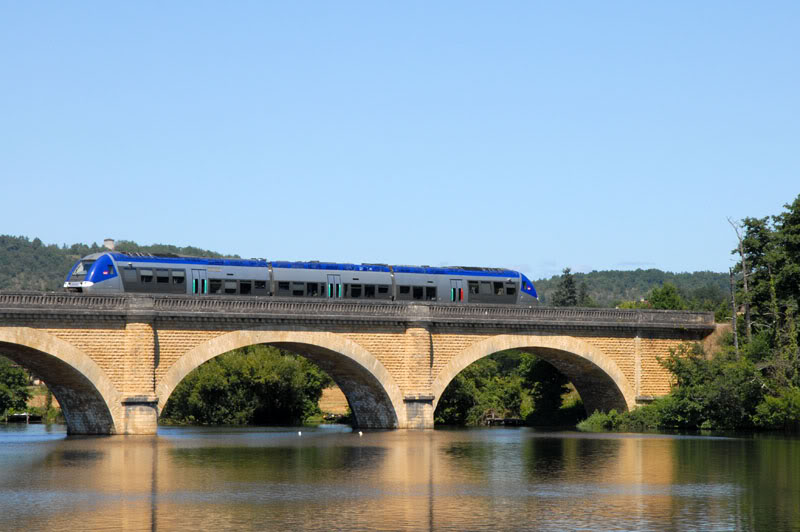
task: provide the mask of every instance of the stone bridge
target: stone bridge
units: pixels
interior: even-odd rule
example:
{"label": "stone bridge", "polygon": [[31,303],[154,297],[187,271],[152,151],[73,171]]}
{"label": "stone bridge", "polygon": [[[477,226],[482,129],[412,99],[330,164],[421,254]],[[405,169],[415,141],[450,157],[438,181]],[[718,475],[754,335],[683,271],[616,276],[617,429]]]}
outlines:
{"label": "stone bridge", "polygon": [[308,357],[331,375],[347,397],[357,426],[371,428],[431,428],[436,405],[447,385],[461,370],[481,358],[503,350],[518,349],[534,353],[559,369],[574,384],[588,410],[627,410],[670,390],[670,375],[656,360],[681,343],[704,340],[716,329],[712,314],[703,312],[600,309],[521,308],[506,306],[467,306],[373,302],[199,296],[133,295],[129,294],[102,296],[60,293],[0,293],[0,353],[43,378],[61,405],[71,434],[154,434],[158,416],[176,385],[198,365],[233,349],[256,344],[267,344]]}

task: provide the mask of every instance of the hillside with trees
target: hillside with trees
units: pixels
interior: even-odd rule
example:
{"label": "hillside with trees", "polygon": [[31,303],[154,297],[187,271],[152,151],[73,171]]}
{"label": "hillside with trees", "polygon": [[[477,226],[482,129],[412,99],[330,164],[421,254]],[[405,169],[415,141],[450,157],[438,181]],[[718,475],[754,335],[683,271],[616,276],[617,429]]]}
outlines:
{"label": "hillside with trees", "polygon": [[[719,273],[707,271],[688,273],[676,273],[666,272],[656,269],[625,271],[616,270],[600,271],[593,271],[589,273],[574,273],[568,268],[560,275],[534,282],[542,304],[552,306],[582,306],[615,307],[624,302],[637,302],[647,298],[654,289],[670,284],[674,286],[688,307],[698,307],[704,302],[710,302],[712,307],[729,299],[729,277],[727,273]],[[563,299],[558,292],[560,285],[566,282],[573,285],[577,301]]]}
{"label": "hillside with trees", "polygon": [[[0,290],[11,290],[55,291],[61,289],[66,275],[78,259],[89,254],[105,250],[103,246],[96,244],[46,245],[38,238],[31,239],[21,236],[0,235]],[[133,242],[124,240],[116,242],[116,250],[124,252],[159,253],[170,253],[193,256],[214,257],[223,257],[219,253],[194,247],[183,247],[161,244],[143,246]]]}

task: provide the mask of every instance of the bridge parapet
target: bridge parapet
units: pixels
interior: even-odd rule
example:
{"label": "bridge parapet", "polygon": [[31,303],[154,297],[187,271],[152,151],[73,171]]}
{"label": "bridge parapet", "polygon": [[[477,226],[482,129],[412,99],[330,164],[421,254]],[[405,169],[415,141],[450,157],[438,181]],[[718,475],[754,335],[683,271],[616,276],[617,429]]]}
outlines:
{"label": "bridge parapet", "polygon": [[27,313],[63,316],[73,314],[82,318],[107,319],[111,317],[130,318],[150,316],[154,319],[179,319],[184,318],[222,320],[227,319],[263,321],[352,322],[379,324],[428,324],[441,327],[480,327],[529,328],[533,326],[549,329],[567,329],[574,327],[599,329],[666,330],[685,329],[707,334],[715,329],[713,312],[619,309],[520,307],[495,305],[465,306],[419,302],[411,303],[385,301],[307,300],[259,297],[221,296],[145,295],[137,294],[93,295],[58,293],[0,292],[0,316],[9,317]]}

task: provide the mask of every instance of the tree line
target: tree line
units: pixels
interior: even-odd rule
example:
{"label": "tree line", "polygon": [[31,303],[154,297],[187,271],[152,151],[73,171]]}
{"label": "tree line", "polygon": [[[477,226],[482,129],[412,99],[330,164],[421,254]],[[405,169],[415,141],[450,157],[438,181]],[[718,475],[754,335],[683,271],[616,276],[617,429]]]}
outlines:
{"label": "tree line", "polygon": [[[38,238],[31,239],[21,236],[0,235],[0,290],[19,290],[52,291],[61,290],[66,276],[76,261],[87,255],[107,250],[99,244],[46,245]],[[143,246],[131,241],[121,240],[116,243],[116,250],[121,252],[168,253],[183,255],[210,257],[223,257],[220,253],[191,246],[183,247],[161,244]]]}
{"label": "tree line", "polygon": [[648,300],[653,291],[667,285],[674,287],[681,298],[683,307],[688,310],[703,310],[716,311],[721,304],[727,304],[729,293],[728,274],[714,272],[672,273],[655,269],[626,271],[594,271],[587,273],[576,273],[566,267],[560,275],[534,281],[541,304],[549,306],[570,306],[611,308],[628,306]]}

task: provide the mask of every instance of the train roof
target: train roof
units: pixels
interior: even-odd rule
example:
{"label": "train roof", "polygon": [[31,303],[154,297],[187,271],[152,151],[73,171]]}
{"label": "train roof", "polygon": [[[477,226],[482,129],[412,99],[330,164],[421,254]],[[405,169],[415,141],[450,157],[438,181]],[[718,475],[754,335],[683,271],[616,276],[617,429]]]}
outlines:
{"label": "train roof", "polygon": [[[368,263],[362,264],[339,263],[312,261],[269,261],[273,268],[351,271],[411,273],[421,274],[460,275],[502,277],[518,278],[521,273],[511,270],[496,268],[459,266],[446,266],[440,267],[422,266],[375,264]],[[224,266],[267,267],[267,261],[262,259],[214,258],[183,256],[169,253],[153,254],[110,252],[115,261],[124,262],[151,262],[169,264],[190,264]]]}

